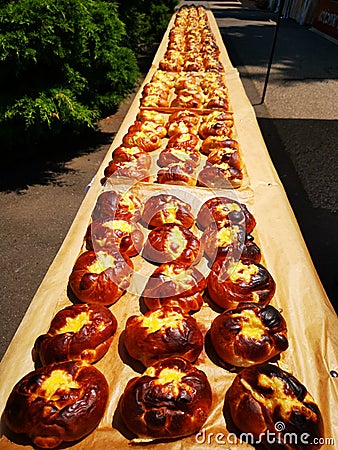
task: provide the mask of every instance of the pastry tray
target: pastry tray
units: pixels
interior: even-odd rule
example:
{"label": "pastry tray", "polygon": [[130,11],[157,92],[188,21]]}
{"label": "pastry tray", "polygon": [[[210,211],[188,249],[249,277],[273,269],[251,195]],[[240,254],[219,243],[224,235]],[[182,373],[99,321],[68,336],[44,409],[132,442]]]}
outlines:
{"label": "pastry tray", "polygon": [[[189,201],[195,214],[202,202],[215,195],[222,194],[245,203],[253,214],[257,223],[254,235],[263,255],[263,263],[275,279],[277,288],[271,303],[282,312],[288,327],[289,348],[283,353],[277,363],[281,368],[290,372],[303,383],[320,407],[324,421],[326,439],[332,439],[322,449],[333,449],[332,440],[338,443],[338,398],[337,379],[330,375],[331,370],[337,370],[338,326],[337,317],[318,278],[287,197],[269,156],[258,126],[253,109],[246,95],[237,71],[232,66],[222,42],[214,16],[208,11],[209,20],[221,51],[222,62],[226,68],[225,76],[235,120],[236,130],[249,181],[245,188],[238,190],[215,190],[130,181],[103,187],[101,181],[104,169],[110,161],[112,150],[118,146],[137,115],[142,86],[135,98],[93,182],[59,251],[34,297],[0,365],[0,410],[2,414],[8,397],[15,383],[34,368],[31,352],[36,338],[47,331],[51,320],[57,311],[71,303],[67,294],[68,279],[76,259],[83,249],[84,238],[98,195],[105,189],[110,188],[135,191],[144,200],[152,195],[169,192]],[[76,443],[65,444],[60,448],[85,449],[130,448],[130,434],[122,424],[118,410],[119,400],[129,379],[139,375],[141,369],[129,359],[124,349],[121,334],[128,316],[143,312],[137,292],[131,290],[110,307],[118,322],[118,329],[108,353],[94,365],[106,375],[110,390],[109,402],[105,414],[97,428],[87,437]],[[207,344],[195,365],[207,374],[213,390],[212,411],[200,434],[176,440],[152,442],[145,445],[150,449],[198,449],[205,448],[250,449],[252,446],[235,438],[228,424],[224,401],[225,395],[236,374],[216,365]],[[219,313],[207,303],[194,315],[205,335],[214,317]],[[0,449],[7,450],[25,448],[33,448],[28,440],[16,438],[12,440],[4,432],[4,425],[2,420]],[[138,256],[133,259],[136,272],[145,279],[155,268]],[[172,18],[145,82],[149,80],[166,48],[168,33],[172,25]]]}

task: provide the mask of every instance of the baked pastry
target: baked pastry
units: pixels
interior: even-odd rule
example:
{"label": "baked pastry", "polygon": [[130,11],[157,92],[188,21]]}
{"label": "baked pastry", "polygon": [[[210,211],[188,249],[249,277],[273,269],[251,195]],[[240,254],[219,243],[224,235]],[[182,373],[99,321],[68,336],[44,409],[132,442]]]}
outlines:
{"label": "baked pastry", "polygon": [[245,229],[239,225],[232,225],[218,229],[214,224],[210,224],[204,231],[201,239],[206,257],[213,262],[216,257],[230,257],[238,260],[241,256],[245,244],[246,236]]}
{"label": "baked pastry", "polygon": [[179,163],[184,164],[189,163],[191,166],[196,167],[199,165],[201,158],[200,151],[196,148],[189,148],[187,149],[179,147],[180,148],[172,147],[168,147],[160,152],[159,157],[157,162],[160,167],[167,167],[171,164],[175,164]]}
{"label": "baked pastry", "polygon": [[166,119],[164,115],[157,111],[148,109],[140,109],[138,113],[137,112],[136,120],[143,122],[152,122],[161,125],[165,125],[166,123]]}
{"label": "baked pastry", "polygon": [[236,308],[240,304],[244,302],[252,302],[264,306],[269,303],[275,292],[275,282],[271,275],[265,267],[258,263],[247,260],[241,260],[234,262],[229,259],[218,258],[214,263],[207,279],[208,291],[210,297],[214,303],[224,309]]}
{"label": "baked pastry", "polygon": [[224,149],[224,148],[229,149],[234,149],[239,151],[239,145],[237,141],[229,138],[229,137],[221,135],[222,136],[209,136],[205,139],[202,141],[201,148],[201,152],[207,155],[208,155],[215,150]]}
{"label": "baked pastry", "polygon": [[144,237],[142,232],[137,224],[133,221],[118,219],[111,219],[110,218],[94,220],[88,227],[85,238],[87,250],[98,252],[103,251],[108,253],[112,252],[121,252],[121,254],[131,257],[135,256],[140,253],[143,245]]}
{"label": "baked pastry", "polygon": [[202,307],[203,303],[202,295],[206,287],[207,281],[201,272],[193,266],[188,267],[184,264],[176,262],[162,264],[157,268],[149,278],[146,284],[142,295],[144,302],[148,309],[155,310],[165,306],[179,306],[184,312],[197,311]]}
{"label": "baked pastry", "polygon": [[181,162],[169,164],[167,167],[160,169],[157,173],[157,177],[156,182],[162,184],[193,186],[196,186],[197,179],[196,178],[195,165],[189,161]]}
{"label": "baked pastry", "polygon": [[229,108],[229,99],[226,88],[219,88],[217,89],[216,89],[209,95],[205,105],[206,108],[215,109],[219,109],[228,110]]}
{"label": "baked pastry", "polygon": [[4,413],[5,421],[10,430],[18,434],[26,434],[32,441],[34,445],[40,448],[54,448],[65,442],[69,442],[79,440],[94,430],[103,416],[108,398],[108,384],[104,376],[98,369],[91,365],[85,365],[79,361],[67,361],[48,365],[31,372],[24,376],[14,387],[7,401]]}
{"label": "baked pastry", "polygon": [[203,337],[199,327],[195,318],[184,312],[178,307],[163,307],[154,311],[149,311],[143,316],[132,316],[128,318],[124,332],[124,344],[130,356],[142,362],[145,366],[149,366],[159,360],[171,357],[181,357],[193,363],[197,359],[203,348]]}
{"label": "baked pastry", "polygon": [[179,224],[186,228],[191,228],[195,221],[191,211],[191,206],[184,201],[173,195],[167,194],[160,194],[151,197],[145,202],[142,214],[142,220],[147,226],[154,227],[158,227],[168,223]]}
{"label": "baked pastry", "polygon": [[210,412],[212,401],[212,392],[206,374],[182,358],[168,358],[148,367],[142,376],[136,377],[129,381],[121,398],[120,407],[121,416],[127,428],[140,438],[178,438],[196,433],[202,427]]}
{"label": "baked pastry", "polygon": [[158,81],[165,84],[170,89],[174,87],[176,78],[176,74],[169,73],[165,71],[157,70],[156,70],[153,75],[151,79],[152,82],[156,82]]}
{"label": "baked pastry", "polygon": [[91,304],[111,305],[119,299],[130,285],[130,279],[133,269],[133,265],[128,256],[124,256],[119,252],[111,252],[111,253],[87,251],[81,254],[76,261],[69,279],[69,285],[75,295],[80,301]]}
{"label": "baked pastry", "polygon": [[241,155],[237,149],[229,148],[225,148],[213,150],[208,156],[207,161],[210,165],[217,165],[219,166],[225,163],[231,167],[241,170],[243,166]]}
{"label": "baked pastry", "polygon": [[288,348],[287,329],[285,320],[277,309],[270,305],[263,307],[256,304],[240,304],[236,309],[226,310],[215,318],[211,325],[210,332],[211,341],[216,352],[221,359],[228,364],[235,366],[244,367],[263,363],[269,360]]}
{"label": "baked pastry", "polygon": [[197,135],[199,127],[200,117],[197,113],[189,110],[180,110],[170,115],[168,120],[167,127],[167,133],[170,137],[178,133],[181,134],[188,134],[188,133],[192,134]]}
{"label": "baked pastry", "polygon": [[125,135],[122,140],[124,146],[129,147],[133,147],[135,146],[142,150],[146,152],[151,152],[156,150],[160,148],[162,144],[162,138],[153,131],[146,131],[140,130],[142,131],[135,131],[129,132]]}
{"label": "baked pastry", "polygon": [[286,450],[317,449],[323,445],[318,443],[323,441],[324,428],[322,416],[318,406],[303,384],[291,374],[272,364],[263,364],[246,368],[239,372],[228,391],[226,397],[226,406],[230,412],[232,420],[241,432],[250,434],[268,450],[278,450],[282,448]]}
{"label": "baked pastry", "polygon": [[196,51],[189,51],[191,52],[187,52],[183,66],[183,70],[189,72],[189,71],[193,72],[204,71],[204,55],[201,54]]}
{"label": "baked pastry", "polygon": [[199,134],[203,140],[210,136],[222,136],[224,139],[227,135],[231,140],[232,132],[232,128],[231,130],[232,125],[231,120],[233,120],[231,114],[228,115],[230,119],[222,119],[222,117],[218,111],[215,112],[218,114],[211,114],[206,117],[201,124],[199,130]]}
{"label": "baked pastry", "polygon": [[239,225],[229,225],[225,227],[217,228],[217,224],[210,224],[204,231],[201,240],[205,254],[210,261],[214,261],[216,257],[230,257],[238,260],[239,258],[256,262],[260,262],[261,258],[261,251],[257,244],[255,243],[252,235],[246,235],[245,229]]}
{"label": "baked pastry", "polygon": [[198,184],[201,186],[211,188],[238,188],[241,186],[243,178],[243,174],[241,170],[233,167],[226,163],[216,164],[211,165],[208,161],[198,175]]}
{"label": "baked pastry", "polygon": [[107,218],[119,220],[131,220],[137,222],[141,216],[142,204],[140,199],[129,191],[120,193],[112,190],[101,192],[98,198],[92,214],[92,220],[103,219]]}
{"label": "baked pastry", "polygon": [[56,362],[71,360],[81,360],[85,362],[92,363],[98,360],[107,352],[112,341],[117,328],[117,321],[115,317],[108,308],[100,305],[79,304],[75,304],[64,308],[55,315],[46,334],[40,335],[35,342],[33,352],[35,360],[39,360],[44,365]]}
{"label": "baked pastry", "polygon": [[192,89],[181,89],[177,94],[175,98],[171,101],[170,107],[174,108],[176,107],[181,108],[194,109],[192,108],[200,109],[203,107],[204,101],[204,95],[203,91],[201,87],[195,87]]}
{"label": "baked pastry", "polygon": [[149,154],[143,150],[136,146],[130,147],[119,146],[113,151],[112,158],[112,163],[127,162],[134,161],[132,160],[138,159],[140,164],[145,168],[149,169],[151,165],[151,158]]}
{"label": "baked pastry", "polygon": [[128,133],[138,132],[139,131],[143,131],[146,133],[152,133],[157,135],[158,137],[163,138],[167,135],[167,131],[166,127],[162,124],[151,121],[141,121],[137,120],[128,128]]}
{"label": "baked pastry", "polygon": [[176,134],[170,137],[167,143],[167,148],[171,148],[189,150],[197,149],[198,151],[200,148],[201,142],[199,138],[195,135],[190,133],[186,133],[182,134],[176,133]]}
{"label": "baked pastry", "polygon": [[196,221],[201,230],[206,228],[214,222],[218,229],[231,225],[239,225],[245,228],[247,234],[251,233],[254,229],[256,225],[256,221],[254,217],[247,208],[246,205],[235,200],[225,197],[213,197],[204,203],[198,212]]}
{"label": "baked pastry", "polygon": [[132,160],[124,162],[117,162],[111,161],[108,165],[104,170],[104,175],[106,180],[112,177],[120,178],[128,178],[135,179],[141,181],[148,182],[150,178],[148,167],[146,166],[149,164],[140,158],[136,158]]}
{"label": "baked pastry", "polygon": [[176,261],[186,265],[196,264],[201,257],[201,247],[199,239],[188,229],[179,224],[167,223],[159,227],[154,228],[149,234],[144,246],[143,255],[146,259],[154,263],[162,263]]}

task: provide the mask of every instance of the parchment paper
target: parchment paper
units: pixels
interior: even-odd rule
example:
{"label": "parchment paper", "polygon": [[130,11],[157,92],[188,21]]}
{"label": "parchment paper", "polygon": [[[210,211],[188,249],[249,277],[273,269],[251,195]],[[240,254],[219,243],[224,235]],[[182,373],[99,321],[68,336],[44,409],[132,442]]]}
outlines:
{"label": "parchment paper", "polygon": [[[220,37],[213,14],[208,10],[209,19],[221,50],[222,60],[226,68],[226,78],[239,141],[250,183],[248,187],[240,191],[222,191],[223,194],[245,202],[256,219],[255,239],[262,250],[263,262],[276,281],[277,290],[271,304],[280,309],[288,325],[289,349],[282,354],[278,364],[284,369],[293,373],[307,388],[319,405],[324,419],[326,438],[332,438],[338,446],[338,401],[337,378],[330,377],[330,370],[338,370],[337,355],[337,317],[323,289],[312,263],[295,218],[280,181],[273,166],[258,127],[253,109],[248,101],[237,71],[232,66]],[[0,370],[0,411],[2,415],[9,394],[16,382],[34,368],[31,351],[36,338],[47,330],[51,319],[58,310],[71,303],[67,295],[68,278],[76,259],[83,248],[83,240],[97,197],[104,190],[100,182],[104,169],[110,160],[112,149],[118,145],[138,112],[141,87],[99,170],[58,253],[39,288],[1,363]],[[96,430],[80,442],[61,448],[88,449],[128,449],[131,436],[121,423],[118,412],[118,401],[129,379],[140,374],[140,366],[131,361],[126,354],[121,336],[127,318],[133,314],[141,314],[142,307],[136,294],[128,293],[110,308],[118,320],[118,331],[108,352],[96,365],[106,376],[110,389],[109,403],[104,417]],[[160,450],[215,448],[234,449],[253,448],[248,444],[231,441],[232,431],[227,411],[223,411],[225,394],[236,374],[215,364],[212,354],[207,344],[196,364],[207,374],[213,390],[213,404],[212,411],[203,429],[205,433],[173,441],[147,444],[146,448]],[[146,183],[132,186],[144,199],[153,194],[167,191],[193,199],[193,208],[196,212],[200,204],[215,193],[203,188],[187,188]],[[205,334],[214,318],[220,311],[213,310],[206,301],[201,310],[194,315]],[[5,433],[2,422],[0,449],[7,450],[23,448],[33,448],[28,441],[16,438],[12,443]],[[172,18],[145,82],[150,78],[166,48],[168,33],[172,25]],[[138,256],[132,259],[137,271],[146,278],[155,268]],[[336,447],[328,444],[323,449],[332,449]]]}

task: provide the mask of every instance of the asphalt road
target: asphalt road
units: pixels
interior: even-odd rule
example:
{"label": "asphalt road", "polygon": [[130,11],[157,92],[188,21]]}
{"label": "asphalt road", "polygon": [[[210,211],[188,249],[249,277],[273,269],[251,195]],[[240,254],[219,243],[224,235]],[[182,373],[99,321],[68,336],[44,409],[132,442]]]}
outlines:
{"label": "asphalt road", "polygon": [[[214,13],[233,64],[239,71],[248,96],[254,107],[261,130],[271,156],[289,198],[316,268],[332,304],[338,310],[337,262],[338,248],[337,188],[338,96],[338,46],[312,31],[289,20],[282,20],[265,103],[259,105],[275,26],[275,15],[251,8],[251,3],[220,2],[208,2]],[[97,142],[85,142],[79,147],[66,142],[55,156],[46,152],[45,158],[28,158],[23,155],[17,160],[3,161],[0,180],[1,236],[0,243],[1,303],[0,326],[1,331],[0,358],[4,354],[29,304],[65,237],[85,194],[85,188],[97,171],[129,106],[127,101],[118,113],[102,121],[100,125],[102,131]]]}

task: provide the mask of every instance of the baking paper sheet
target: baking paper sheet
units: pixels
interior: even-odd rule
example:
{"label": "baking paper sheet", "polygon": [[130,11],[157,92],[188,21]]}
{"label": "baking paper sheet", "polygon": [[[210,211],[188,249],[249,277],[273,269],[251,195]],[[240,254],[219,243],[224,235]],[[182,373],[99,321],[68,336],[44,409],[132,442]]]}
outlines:
{"label": "baking paper sheet", "polygon": [[[245,203],[256,218],[257,224],[254,234],[263,254],[263,263],[276,280],[277,290],[271,304],[281,310],[288,326],[289,348],[282,354],[278,364],[284,369],[291,372],[303,383],[319,405],[323,416],[325,428],[325,438],[334,440],[335,445],[325,444],[322,449],[332,449],[338,446],[338,399],[337,378],[330,377],[330,370],[338,370],[337,355],[337,317],[324,291],[314,268],[286,195],[270,159],[255,118],[254,112],[246,96],[237,71],[232,67],[220,37],[214,17],[208,10],[209,19],[221,50],[223,63],[227,69],[226,78],[239,141],[250,183],[245,189],[224,191],[223,195],[230,196]],[[34,368],[31,351],[37,337],[48,329],[50,321],[57,311],[71,303],[67,296],[68,278],[76,259],[83,248],[83,240],[97,197],[104,190],[100,182],[104,169],[110,160],[112,151],[121,141],[128,128],[134,121],[139,108],[139,98],[141,87],[95,178],[59,251],[36,294],[1,363],[0,370],[0,411],[2,415],[9,394],[16,382]],[[118,330],[109,351],[96,365],[106,376],[110,389],[109,403],[105,414],[97,429],[86,438],[71,446],[63,445],[62,448],[85,449],[130,449],[130,434],[121,423],[118,411],[119,399],[129,379],[139,374],[140,366],[128,358],[124,349],[121,335],[128,317],[133,314],[140,314],[142,306],[137,295],[128,292],[115,304],[110,307],[118,321]],[[236,375],[215,364],[207,345],[195,364],[207,374],[213,390],[213,402],[212,411],[200,434],[172,441],[146,444],[146,448],[159,450],[220,448],[229,449],[253,448],[245,443],[235,442],[224,407],[224,395]],[[203,188],[186,188],[148,183],[133,186],[143,197],[168,191],[180,191],[180,195],[194,199],[194,208],[215,193]],[[200,311],[194,315],[206,333],[214,317],[219,313],[206,302]],[[27,440],[16,439],[12,443],[4,433],[3,421],[0,443],[0,450],[33,448]],[[133,258],[136,269],[143,274],[150,274],[154,268],[139,257]],[[149,80],[167,44],[167,31],[148,75]]]}

